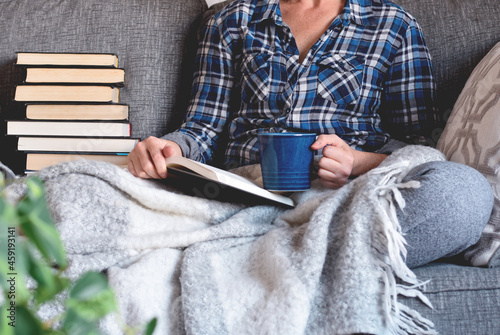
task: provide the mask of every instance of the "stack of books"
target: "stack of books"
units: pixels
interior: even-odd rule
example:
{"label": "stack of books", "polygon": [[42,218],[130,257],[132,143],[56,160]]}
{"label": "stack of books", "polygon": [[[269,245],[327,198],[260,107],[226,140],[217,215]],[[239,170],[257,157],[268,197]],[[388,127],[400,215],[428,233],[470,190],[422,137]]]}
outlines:
{"label": "stack of books", "polygon": [[125,167],[127,163],[127,156],[139,140],[131,137],[131,126],[129,122],[129,105],[119,103],[119,90],[125,83],[125,70],[118,67],[118,57],[112,54],[68,53],[41,53],[19,52],[16,65],[24,68],[26,73],[24,83],[16,87],[14,100],[25,105],[25,120],[7,120],[7,135],[18,136],[17,150],[26,152],[26,172],[35,171],[47,166],[70,160],[82,159],[101,160]]}

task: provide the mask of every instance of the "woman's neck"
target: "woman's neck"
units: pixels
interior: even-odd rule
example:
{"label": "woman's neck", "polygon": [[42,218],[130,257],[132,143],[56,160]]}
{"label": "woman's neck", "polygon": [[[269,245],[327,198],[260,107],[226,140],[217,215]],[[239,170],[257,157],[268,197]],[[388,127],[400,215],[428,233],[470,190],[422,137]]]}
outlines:
{"label": "woman's neck", "polygon": [[309,50],[325,32],[329,27],[334,19],[341,13],[345,5],[345,0],[280,0],[280,9],[283,20],[290,28],[295,39],[299,52],[299,61],[302,61],[306,56]]}

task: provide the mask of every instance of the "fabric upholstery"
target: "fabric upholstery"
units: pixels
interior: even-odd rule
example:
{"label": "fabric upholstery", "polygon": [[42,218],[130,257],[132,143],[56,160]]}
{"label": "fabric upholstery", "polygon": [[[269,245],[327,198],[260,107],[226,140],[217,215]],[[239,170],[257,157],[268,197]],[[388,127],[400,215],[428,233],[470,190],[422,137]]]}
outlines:
{"label": "fabric upholstery", "polygon": [[413,270],[420,280],[430,280],[423,293],[429,298],[435,309],[430,309],[422,303],[412,299],[401,300],[410,307],[415,309],[421,314],[426,316],[435,323],[435,328],[440,334],[467,335],[475,334],[480,335],[500,334],[500,326],[499,310],[500,302],[500,268],[484,268],[470,267],[444,263],[435,263]]}
{"label": "fabric upholstery", "polygon": [[[482,235],[480,242],[465,254],[466,259],[474,266],[500,266],[500,222],[500,97],[500,43],[498,43],[477,66],[471,75],[457,101],[448,121],[444,131],[438,142],[437,148],[442,151],[449,160],[471,166],[483,173],[493,188],[495,195],[495,206],[489,222]],[[495,258],[495,253],[499,254]]]}

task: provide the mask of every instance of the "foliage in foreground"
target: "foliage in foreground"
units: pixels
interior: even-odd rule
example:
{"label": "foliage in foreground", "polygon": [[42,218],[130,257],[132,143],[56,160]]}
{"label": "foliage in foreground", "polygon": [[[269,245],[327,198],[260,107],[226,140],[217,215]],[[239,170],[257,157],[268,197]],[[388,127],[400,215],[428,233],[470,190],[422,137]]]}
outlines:
{"label": "foliage in foreground", "polygon": [[[74,284],[62,275],[68,265],[65,250],[46,203],[43,183],[39,178],[33,177],[26,180],[27,194],[15,205],[10,204],[5,198],[3,193],[0,194],[0,292],[0,334],[7,335],[29,334],[58,335],[86,335],[101,334],[98,328],[99,321],[108,314],[117,311],[117,305],[114,294],[105,277],[98,272],[86,272]],[[37,314],[41,306],[63,298],[64,312],[50,320],[41,320]],[[124,334],[153,334],[157,319],[152,319],[143,329],[133,328],[123,325]],[[0,193],[5,188],[5,180],[0,172]]]}

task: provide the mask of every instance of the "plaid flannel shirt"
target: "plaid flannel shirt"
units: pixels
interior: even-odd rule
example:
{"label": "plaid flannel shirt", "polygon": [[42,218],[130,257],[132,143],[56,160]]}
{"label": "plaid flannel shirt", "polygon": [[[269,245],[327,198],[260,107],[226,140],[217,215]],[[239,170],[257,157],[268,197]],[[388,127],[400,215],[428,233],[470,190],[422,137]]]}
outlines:
{"label": "plaid flannel shirt", "polygon": [[208,21],[200,33],[201,40],[197,56],[191,100],[185,121],[177,132],[163,137],[180,143],[186,157],[210,163],[217,149],[225,149],[224,161],[226,166],[245,165],[259,162],[257,133],[291,131],[338,135],[352,147],[360,150],[375,151],[393,138],[411,141],[429,134],[436,120],[434,105],[435,85],[431,70],[431,59],[420,28],[414,18],[397,5],[385,0],[347,0],[344,10],[332,23],[328,29],[312,47],[303,61],[299,63],[299,53],[290,29],[282,20],[278,0],[236,0]]}

